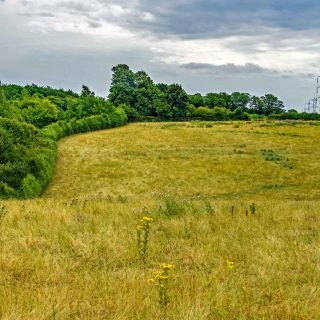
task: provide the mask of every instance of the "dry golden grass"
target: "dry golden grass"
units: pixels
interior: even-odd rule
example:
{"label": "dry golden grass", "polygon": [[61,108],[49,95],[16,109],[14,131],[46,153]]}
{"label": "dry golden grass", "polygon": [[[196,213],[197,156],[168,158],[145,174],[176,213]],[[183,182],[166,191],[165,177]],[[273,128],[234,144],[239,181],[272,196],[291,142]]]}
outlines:
{"label": "dry golden grass", "polygon": [[[196,123],[131,124],[125,127],[70,137],[60,142],[56,176],[41,199],[4,202],[8,212],[0,228],[1,253],[0,268],[0,319],[7,319],[182,319],[190,320],[233,319],[320,319],[320,232],[319,202],[320,158],[320,131],[318,126],[305,124],[264,123],[213,123],[212,127],[206,128]],[[147,282],[161,262],[175,264],[175,269],[169,287],[171,301],[165,313],[158,305],[157,290]],[[140,262],[136,245],[136,225],[145,214],[153,218],[147,263]],[[252,202],[256,204],[256,214],[249,213]],[[226,260],[234,261],[234,269],[228,269]]]}

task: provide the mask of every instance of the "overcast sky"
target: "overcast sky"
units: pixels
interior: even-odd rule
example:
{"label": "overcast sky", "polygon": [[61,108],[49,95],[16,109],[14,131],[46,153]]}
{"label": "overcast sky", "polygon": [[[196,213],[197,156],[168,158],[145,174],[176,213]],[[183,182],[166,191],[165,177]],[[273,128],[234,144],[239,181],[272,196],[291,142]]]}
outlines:
{"label": "overcast sky", "polygon": [[280,97],[288,107],[302,107],[306,101],[314,95],[316,74],[320,74],[320,0],[314,0],[125,0],[0,0],[0,80],[7,83],[51,85],[80,91],[82,84],[86,84],[99,95],[106,96],[109,88],[112,66],[119,63],[126,63],[135,71],[143,69],[157,82],[181,83],[188,92],[194,93],[243,91],[258,95],[271,92]]}

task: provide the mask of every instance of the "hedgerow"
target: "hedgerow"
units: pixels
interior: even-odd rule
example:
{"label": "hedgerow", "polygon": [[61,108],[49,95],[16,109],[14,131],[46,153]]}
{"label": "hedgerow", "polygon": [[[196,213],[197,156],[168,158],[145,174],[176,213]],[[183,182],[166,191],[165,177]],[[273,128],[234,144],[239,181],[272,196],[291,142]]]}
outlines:
{"label": "hedgerow", "polygon": [[116,108],[107,114],[96,115],[76,120],[64,121],[62,120],[51,124],[39,130],[34,126],[14,119],[0,118],[0,198],[32,198],[40,195],[49,182],[54,172],[57,153],[57,141],[64,137],[74,134],[116,127],[127,123],[127,117],[124,111],[120,108]]}

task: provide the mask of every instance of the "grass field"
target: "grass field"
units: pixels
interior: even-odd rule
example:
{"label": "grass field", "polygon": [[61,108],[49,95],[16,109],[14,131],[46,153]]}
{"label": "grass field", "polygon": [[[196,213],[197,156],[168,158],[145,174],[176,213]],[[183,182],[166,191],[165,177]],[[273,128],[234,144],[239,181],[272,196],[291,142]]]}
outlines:
{"label": "grass field", "polygon": [[[270,122],[208,123],[179,123],[131,124],[121,128],[68,137],[60,142],[56,173],[42,199],[3,202],[7,212],[0,227],[0,319],[108,319],[112,320],[143,319],[209,320],[214,319],[320,319],[320,200],[320,127],[315,124]],[[176,266],[165,285],[170,301],[166,308],[159,304],[158,288],[148,281],[161,263],[168,263]],[[153,218],[148,244],[148,255],[144,264],[138,253],[136,226],[144,215]]]}

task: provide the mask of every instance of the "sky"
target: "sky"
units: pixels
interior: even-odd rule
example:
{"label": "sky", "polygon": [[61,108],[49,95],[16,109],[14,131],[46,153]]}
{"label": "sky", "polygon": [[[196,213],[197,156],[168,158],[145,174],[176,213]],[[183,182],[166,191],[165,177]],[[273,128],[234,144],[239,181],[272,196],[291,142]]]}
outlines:
{"label": "sky", "polygon": [[306,101],[314,96],[316,76],[320,74],[320,0],[310,0],[152,0],[0,0],[0,80],[5,83],[27,84],[32,83],[79,91],[84,83],[101,96],[107,96],[110,83],[112,66],[121,63],[128,64],[134,71],[145,70],[155,82],[180,83],[188,93],[227,92],[240,91],[258,95],[273,93],[283,100],[287,108],[302,109]]}

